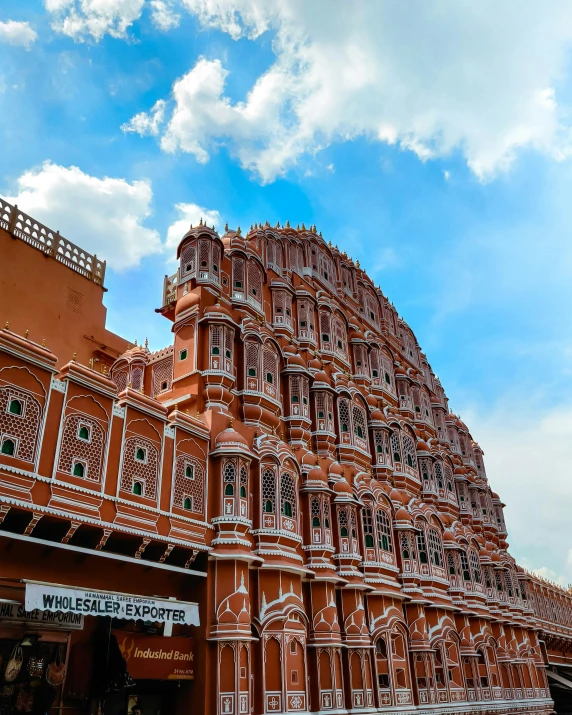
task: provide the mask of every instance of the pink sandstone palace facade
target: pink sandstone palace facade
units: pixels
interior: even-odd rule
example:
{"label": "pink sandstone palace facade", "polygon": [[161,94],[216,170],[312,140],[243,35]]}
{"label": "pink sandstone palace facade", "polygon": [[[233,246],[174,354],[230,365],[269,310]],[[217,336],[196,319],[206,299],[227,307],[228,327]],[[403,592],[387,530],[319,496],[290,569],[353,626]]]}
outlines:
{"label": "pink sandstone palace facade", "polygon": [[[172,324],[172,343],[155,353],[106,331],[102,300],[105,264],[5,202],[0,202],[0,319],[0,453],[0,603],[27,604],[35,587],[141,596],[195,606],[198,618],[184,625],[87,614],[78,628],[35,626],[40,642],[63,644],[67,673],[54,696],[67,713],[126,713],[137,697],[146,704],[164,698],[161,712],[205,715],[287,713],[552,713],[551,683],[561,681],[564,693],[572,664],[572,593],[523,571],[509,554],[502,499],[489,486],[482,451],[463,422],[450,411],[445,393],[407,324],[363,269],[309,227],[255,225],[247,234],[227,229],[223,236],[201,223],[180,237],[177,275],[165,279],[160,314]],[[195,670],[164,678],[156,671],[98,690],[93,674],[101,665],[97,642],[116,628],[137,638],[153,638],[159,652],[172,638],[189,645]],[[3,622],[0,610],[0,636],[12,647],[31,630],[29,615]]]}

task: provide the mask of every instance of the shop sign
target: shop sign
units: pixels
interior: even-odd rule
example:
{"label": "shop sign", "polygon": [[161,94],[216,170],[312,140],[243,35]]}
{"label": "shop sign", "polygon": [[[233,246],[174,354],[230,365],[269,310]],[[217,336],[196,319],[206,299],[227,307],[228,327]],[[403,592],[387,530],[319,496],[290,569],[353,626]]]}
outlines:
{"label": "shop sign", "polygon": [[83,629],[84,623],[84,617],[80,614],[68,612],[56,611],[52,612],[38,609],[26,610],[23,604],[4,602],[0,601],[0,621],[21,622],[65,629],[68,630],[79,630]]}
{"label": "shop sign", "polygon": [[145,634],[114,630],[113,632],[117,639],[120,650],[125,660],[129,674],[135,680],[147,679],[164,680],[194,680],[194,670],[195,642],[193,638],[179,637],[150,636]]}
{"label": "shop sign", "polygon": [[130,620],[144,620],[164,623],[188,625],[200,625],[197,604],[111,592],[96,591],[27,582],[26,586],[25,605],[28,610],[38,609],[46,611],[62,611],[81,615],[104,616]]}

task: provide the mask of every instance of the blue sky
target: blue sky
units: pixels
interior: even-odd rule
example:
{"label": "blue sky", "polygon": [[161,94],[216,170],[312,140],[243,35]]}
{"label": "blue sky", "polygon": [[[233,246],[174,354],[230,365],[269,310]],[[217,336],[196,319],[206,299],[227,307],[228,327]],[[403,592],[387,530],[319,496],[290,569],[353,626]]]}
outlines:
{"label": "blue sky", "polygon": [[484,449],[491,484],[506,502],[512,554],[524,565],[563,583],[572,582],[572,546],[570,535],[572,432],[572,279],[572,130],[572,8],[561,3],[493,2],[324,2],[320,0],[107,0],[104,13],[94,0],[4,0],[0,8],[0,192],[76,243],[108,259],[108,327],[132,340],[148,337],[154,350],[170,342],[169,326],[152,311],[160,305],[163,274],[174,272],[174,247],[185,225],[203,215],[220,228],[264,221],[315,224],[325,237],[360,261],[412,327],[450,398],[451,407],[466,420]]}

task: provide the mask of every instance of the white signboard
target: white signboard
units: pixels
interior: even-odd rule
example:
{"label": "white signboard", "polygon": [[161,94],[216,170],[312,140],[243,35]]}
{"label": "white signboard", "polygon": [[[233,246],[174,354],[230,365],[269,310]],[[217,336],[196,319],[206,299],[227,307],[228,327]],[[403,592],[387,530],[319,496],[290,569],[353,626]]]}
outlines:
{"label": "white signboard", "polygon": [[58,611],[53,612],[36,609],[29,611],[26,610],[24,604],[5,602],[0,601],[0,621],[20,622],[24,622],[28,624],[35,624],[61,628],[68,630],[83,630],[84,618],[81,614]]}
{"label": "white signboard", "polygon": [[197,604],[110,592],[92,591],[76,588],[69,588],[48,584],[26,583],[25,606],[27,610],[39,609],[45,611],[59,611],[83,615],[106,616],[131,620],[144,620],[171,624],[200,625]]}

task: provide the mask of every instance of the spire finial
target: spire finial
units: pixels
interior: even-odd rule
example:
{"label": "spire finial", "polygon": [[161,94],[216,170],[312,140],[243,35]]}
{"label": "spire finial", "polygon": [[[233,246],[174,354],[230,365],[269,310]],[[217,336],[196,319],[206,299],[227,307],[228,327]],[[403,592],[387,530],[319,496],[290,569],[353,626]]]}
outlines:
{"label": "spire finial", "polygon": [[201,216],[199,224],[200,227],[204,226],[203,225],[203,221]]}
{"label": "spire finial", "polygon": [[228,222],[226,222],[225,225],[225,232],[226,234],[229,230]]}
{"label": "spire finial", "polygon": [[286,228],[290,228],[290,223],[288,219],[286,222]]}
{"label": "spire finial", "polygon": [[241,234],[241,229],[239,225],[236,232],[239,237]]}
{"label": "spire finial", "polygon": [[234,419],[232,415],[231,415],[229,419],[229,423],[228,427],[232,429],[234,425]]}
{"label": "spire finial", "polygon": [[134,344],[136,348],[137,346],[138,342],[137,344],[137,339],[135,339]]}
{"label": "spire finial", "polygon": [[42,343],[41,343],[44,348],[46,345],[46,340],[44,337],[42,340]]}
{"label": "spire finial", "polygon": [[25,334],[25,338],[28,338],[29,332],[28,328],[27,330],[26,328]]}
{"label": "spire finial", "polygon": [[7,320],[5,324],[5,329],[8,330],[9,328],[9,323]]}
{"label": "spire finial", "polygon": [[148,347],[149,343],[148,344],[148,339],[146,336],[145,341],[145,350],[148,351]]}
{"label": "spire finial", "polygon": [[77,358],[77,354],[75,351],[72,358],[73,359],[71,360],[75,362]]}

